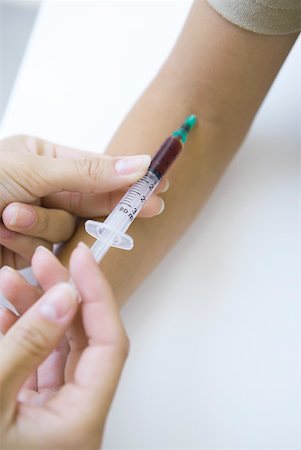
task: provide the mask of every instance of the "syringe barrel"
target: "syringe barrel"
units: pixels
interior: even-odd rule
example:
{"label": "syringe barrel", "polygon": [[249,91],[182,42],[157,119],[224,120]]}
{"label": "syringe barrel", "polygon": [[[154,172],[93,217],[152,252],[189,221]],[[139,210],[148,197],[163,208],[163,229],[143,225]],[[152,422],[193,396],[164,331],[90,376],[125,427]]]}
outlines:
{"label": "syringe barrel", "polygon": [[152,160],[149,168],[146,174],[139,180],[131,186],[103,223],[90,220],[86,222],[86,228],[87,232],[97,239],[91,250],[97,262],[101,260],[111,246],[130,250],[133,246],[133,239],[125,233],[144,205],[147,200],[157,187],[160,181],[177,157],[183,147],[183,143],[186,142],[187,135],[196,123],[196,116],[191,115],[186,118],[181,127],[174,131],[171,136],[165,140]]}
{"label": "syringe barrel", "polygon": [[131,186],[107,218],[106,217],[105,223],[110,225],[112,228],[124,233],[129,227],[133,221],[137,216],[147,200],[149,198],[160,182],[161,178],[155,173],[149,170],[140,180],[139,180]]}
{"label": "syringe barrel", "polygon": [[149,170],[157,174],[159,178],[162,178],[165,173],[170,167],[177,157],[183,147],[182,141],[174,137],[170,136],[165,140],[152,160],[150,165]]}
{"label": "syringe barrel", "polygon": [[110,225],[114,230],[114,228],[120,232],[124,232],[127,230],[157,186],[165,173],[169,168],[183,148],[182,142],[177,138],[170,136],[165,140],[152,160],[147,173],[138,181],[132,185],[104,222]]}

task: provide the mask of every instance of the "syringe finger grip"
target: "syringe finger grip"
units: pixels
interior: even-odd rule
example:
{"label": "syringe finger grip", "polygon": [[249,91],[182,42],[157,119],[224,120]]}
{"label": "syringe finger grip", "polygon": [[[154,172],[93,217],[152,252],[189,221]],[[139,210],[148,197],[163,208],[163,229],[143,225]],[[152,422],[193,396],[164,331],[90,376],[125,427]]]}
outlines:
{"label": "syringe finger grip", "polygon": [[[132,237],[124,233],[121,233],[115,230],[109,225],[105,223],[100,222],[91,220],[85,221],[85,228],[86,232],[98,240],[102,240],[104,238],[103,233],[106,231],[110,232],[112,237],[109,245],[118,248],[127,250],[131,250],[134,246],[134,242]],[[107,236],[105,238],[107,241]]]}

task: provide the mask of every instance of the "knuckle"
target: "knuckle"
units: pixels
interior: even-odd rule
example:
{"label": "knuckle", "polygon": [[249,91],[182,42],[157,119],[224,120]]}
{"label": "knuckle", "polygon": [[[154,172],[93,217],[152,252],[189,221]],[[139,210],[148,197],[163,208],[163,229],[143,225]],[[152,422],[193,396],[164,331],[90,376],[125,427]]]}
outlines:
{"label": "knuckle", "polygon": [[48,213],[46,209],[39,213],[41,214],[37,214],[37,219],[36,223],[34,227],[36,231],[37,232],[41,234],[46,232],[48,230],[49,226],[50,218]]}
{"label": "knuckle", "polygon": [[76,167],[76,169],[78,173],[81,178],[84,177],[86,180],[87,176],[92,182],[98,181],[104,174],[104,165],[102,159],[99,157],[98,157],[91,156],[80,159],[73,160]]}
{"label": "knuckle", "polygon": [[44,196],[47,191],[55,185],[53,179],[53,175],[47,166],[47,162],[45,158],[36,155],[32,153],[27,155],[24,159],[20,169],[22,173],[22,178],[20,175],[20,180],[22,180],[22,186],[25,193],[31,197],[31,201]]}
{"label": "knuckle", "polygon": [[71,211],[76,214],[80,215],[80,213],[82,210],[84,205],[83,204],[83,197],[81,193],[77,192],[73,191],[75,192],[70,192],[68,199],[69,199],[69,211]]}
{"label": "knuckle", "polygon": [[48,210],[44,208],[39,208],[36,215],[37,217],[36,222],[31,229],[31,234],[34,234],[35,237],[40,237],[44,239],[49,240],[52,242],[60,242],[69,239],[73,233],[76,225],[76,221],[74,216],[70,213],[66,211],[53,209],[54,210]]}
{"label": "knuckle", "polygon": [[47,338],[40,330],[32,328],[26,328],[22,326],[18,326],[12,330],[11,337],[12,341],[20,348],[27,353],[29,357],[35,358],[39,358],[43,357],[45,353],[45,349],[47,349]]}

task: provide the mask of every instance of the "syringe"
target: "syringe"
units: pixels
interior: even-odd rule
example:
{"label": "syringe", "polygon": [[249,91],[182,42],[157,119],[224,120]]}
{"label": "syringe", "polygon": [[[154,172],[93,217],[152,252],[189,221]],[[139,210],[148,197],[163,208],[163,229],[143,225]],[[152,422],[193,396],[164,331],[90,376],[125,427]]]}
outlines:
{"label": "syringe", "polygon": [[193,128],[196,123],[196,115],[189,115],[181,126],[181,127],[172,133],[164,142],[152,160],[149,168],[146,174],[138,181],[132,185],[112,211],[102,223],[97,221],[91,220],[86,221],[85,226],[86,232],[96,238],[96,242],[91,247],[91,251],[97,263],[100,262],[111,246],[129,250],[133,248],[133,239],[125,233],[142,208],[146,201],[150,196],[158,185],[161,179],[183,148],[183,145],[186,141],[189,131]]}

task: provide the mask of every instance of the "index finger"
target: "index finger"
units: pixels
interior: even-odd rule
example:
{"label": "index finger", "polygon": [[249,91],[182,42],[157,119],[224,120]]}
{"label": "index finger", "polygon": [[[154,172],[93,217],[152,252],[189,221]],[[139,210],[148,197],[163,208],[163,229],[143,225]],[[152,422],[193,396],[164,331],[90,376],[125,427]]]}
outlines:
{"label": "index finger", "polygon": [[109,285],[99,270],[89,250],[85,245],[81,244],[73,252],[70,263],[70,269],[72,278],[82,299],[82,315],[84,328],[89,342],[80,359],[74,375],[74,388],[77,392],[66,391],[69,399],[70,394],[84,405],[88,405],[89,411],[93,410],[98,418],[106,415],[114,395],[128,352],[128,341],[119,315],[118,308],[115,302]]}

